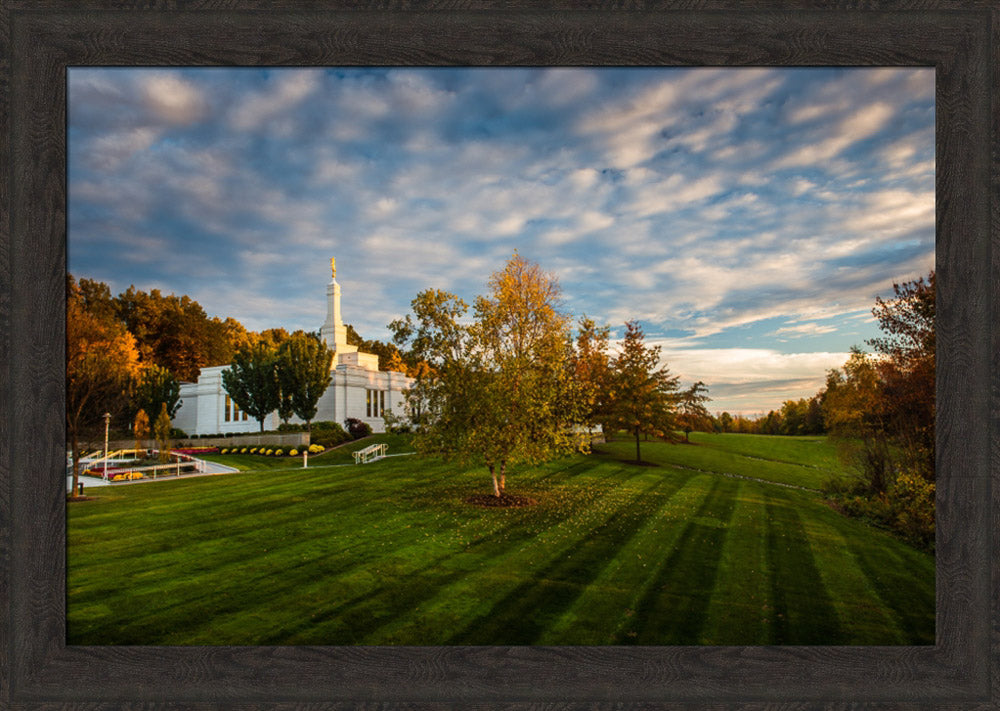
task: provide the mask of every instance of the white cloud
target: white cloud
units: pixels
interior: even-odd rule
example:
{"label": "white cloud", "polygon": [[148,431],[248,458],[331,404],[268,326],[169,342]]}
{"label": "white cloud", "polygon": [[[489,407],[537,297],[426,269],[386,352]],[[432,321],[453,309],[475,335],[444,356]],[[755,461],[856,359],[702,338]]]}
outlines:
{"label": "white cloud", "polygon": [[850,146],[873,135],[887,125],[894,115],[894,110],[890,105],[883,102],[877,102],[848,115],[834,128],[828,133],[824,131],[825,138],[805,143],[774,162],[772,169],[807,166],[816,166],[837,156]]}
{"label": "white cloud", "polygon": [[230,122],[233,128],[242,131],[257,129],[266,123],[288,116],[294,108],[319,88],[319,73],[314,70],[302,70],[291,72],[282,72],[274,75],[272,83],[260,92],[252,94],[231,109]]}
{"label": "white cloud", "polygon": [[837,328],[830,325],[823,325],[815,323],[804,323],[798,325],[782,327],[777,329],[770,334],[777,336],[786,335],[795,337],[819,335],[836,332]]}
{"label": "white cloud", "polygon": [[176,76],[167,74],[156,74],[146,80],[143,88],[147,107],[157,117],[171,124],[188,124],[202,117],[207,107],[207,103],[201,91],[190,83]]}

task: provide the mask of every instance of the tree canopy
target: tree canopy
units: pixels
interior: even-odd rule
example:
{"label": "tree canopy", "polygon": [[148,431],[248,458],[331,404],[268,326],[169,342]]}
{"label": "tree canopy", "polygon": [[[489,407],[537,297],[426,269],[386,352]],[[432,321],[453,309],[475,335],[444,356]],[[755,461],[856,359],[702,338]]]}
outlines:
{"label": "tree canopy", "polygon": [[679,378],[671,374],[666,366],[661,366],[660,346],[646,346],[644,332],[637,322],[629,320],[626,324],[626,330],[620,351],[613,361],[610,419],[611,426],[627,431],[634,436],[636,447],[636,461],[641,463],[640,439],[641,435],[667,436],[676,424],[674,418]]}
{"label": "tree canopy", "polygon": [[425,364],[408,395],[408,410],[420,413],[416,444],[422,452],[480,461],[490,472],[495,496],[504,494],[508,467],[517,464],[541,461],[571,450],[578,444],[571,426],[578,421],[578,396],[572,377],[570,318],[560,310],[560,290],[556,278],[515,253],[502,269],[491,276],[486,294],[475,299],[472,323],[464,323],[468,305],[454,295],[433,289],[422,292],[411,302],[412,313],[390,325],[396,344],[408,346],[414,357]]}
{"label": "tree canopy", "polygon": [[318,401],[330,384],[333,352],[313,334],[308,334],[300,331],[294,334],[279,347],[277,369],[282,399],[287,397],[292,413],[307,423],[307,427],[311,433],[311,423],[316,414]]}
{"label": "tree canopy", "polygon": [[235,354],[231,366],[222,371],[223,387],[240,409],[259,421],[260,431],[264,431],[264,421],[268,414],[277,409],[279,403],[280,389],[277,374],[277,351],[267,342],[258,342],[249,348],[240,350]]}
{"label": "tree canopy", "polygon": [[87,307],[94,304],[85,297],[86,289],[82,289],[70,278],[67,282],[66,368],[66,422],[73,463],[73,492],[78,484],[81,445],[96,441],[98,433],[103,430],[105,412],[116,418],[128,411],[129,393],[140,369],[139,353],[132,335],[105,310],[98,306],[92,313]]}

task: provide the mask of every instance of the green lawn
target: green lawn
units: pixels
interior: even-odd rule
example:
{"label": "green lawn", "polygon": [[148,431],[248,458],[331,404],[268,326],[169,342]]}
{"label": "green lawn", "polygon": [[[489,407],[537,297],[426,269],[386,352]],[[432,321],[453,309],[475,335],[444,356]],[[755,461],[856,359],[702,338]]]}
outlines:
{"label": "green lawn", "polygon": [[[934,642],[934,558],[883,533],[833,512],[812,489],[839,467],[827,442],[816,438],[769,438],[740,435],[693,435],[694,445],[642,443],[643,457],[659,466],[633,466],[634,443],[624,440],[603,445],[597,454],[572,458],[508,476],[508,490],[537,498],[538,505],[519,509],[479,509],[463,502],[468,494],[490,490],[486,472],[413,457],[395,457],[364,466],[330,466],[351,459],[347,451],[310,458],[310,468],[274,468],[217,476],[89,490],[98,500],[69,504],[68,637],[69,644],[926,644]],[[405,442],[396,440],[389,452],[406,451]]]}

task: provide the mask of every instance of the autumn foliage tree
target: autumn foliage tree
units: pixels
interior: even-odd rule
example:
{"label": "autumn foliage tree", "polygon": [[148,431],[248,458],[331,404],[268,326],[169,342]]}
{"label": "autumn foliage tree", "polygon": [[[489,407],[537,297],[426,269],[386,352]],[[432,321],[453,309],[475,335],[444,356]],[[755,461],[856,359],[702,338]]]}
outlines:
{"label": "autumn foliage tree", "polygon": [[408,394],[408,410],[422,412],[414,443],[422,452],[481,463],[489,470],[495,497],[504,495],[507,470],[515,464],[539,462],[575,449],[578,443],[571,427],[578,421],[578,392],[573,379],[570,318],[560,310],[560,288],[554,276],[515,253],[502,269],[490,277],[487,294],[476,299],[471,324],[466,318],[467,304],[453,295],[435,290],[422,291],[412,303],[412,314],[390,325],[397,345],[408,346],[411,354],[426,365]]}
{"label": "autumn foliage tree", "polygon": [[481,372],[479,379],[486,395],[473,434],[493,479],[495,495],[499,496],[505,489],[505,476],[509,464],[536,463],[573,450],[578,444],[571,427],[579,420],[579,400],[571,356],[570,317],[561,311],[561,292],[557,278],[515,253],[502,269],[490,277],[487,294],[476,299],[474,310],[476,319],[471,333]]}
{"label": "autumn foliage tree", "polygon": [[580,420],[588,429],[603,425],[607,422],[611,405],[610,394],[611,383],[610,330],[609,326],[598,326],[593,319],[584,316],[579,319],[573,357],[573,376],[579,391]]}
{"label": "autumn foliage tree", "polygon": [[145,409],[140,408],[136,414],[133,424],[133,434],[135,438],[135,450],[138,452],[145,448],[144,442],[150,431],[150,421]]}
{"label": "autumn foliage tree", "polygon": [[930,547],[934,540],[935,294],[935,274],[893,287],[894,297],[887,300],[877,298],[873,311],[883,334],[868,341],[876,353],[868,354],[855,347],[844,367],[830,371],[821,397],[825,425],[857,462],[860,478],[847,492],[831,491],[847,512],[881,521],[911,540]]}
{"label": "autumn foliage tree", "polygon": [[67,364],[66,387],[66,416],[67,434],[72,455],[73,491],[77,489],[80,465],[81,445],[94,442],[103,427],[105,412],[117,417],[127,410],[130,390],[139,370],[139,356],[134,339],[120,323],[99,310],[95,313],[89,310],[78,286],[70,276],[68,280],[67,297],[66,351]]}
{"label": "autumn foliage tree", "polygon": [[879,372],[883,395],[882,401],[887,429],[893,433],[894,442],[905,451],[908,462],[918,474],[929,480],[934,481],[935,423],[935,273],[931,272],[929,277],[893,285],[894,297],[888,300],[877,298],[873,312],[884,335],[868,340],[877,355],[876,366]]}
{"label": "autumn foliage tree", "polygon": [[631,320],[625,324],[626,330],[620,351],[613,362],[611,382],[612,386],[611,395],[610,423],[613,427],[627,431],[635,438],[637,462],[641,462],[640,439],[642,435],[666,436],[676,425],[674,418],[679,378],[670,374],[668,367],[660,365],[660,346],[646,346],[644,332],[637,322]]}
{"label": "autumn foliage tree", "polygon": [[708,389],[703,382],[699,381],[680,393],[677,400],[677,422],[685,434],[685,442],[690,442],[689,435],[691,431],[709,429],[712,424],[712,418],[705,405],[711,398],[708,395]]}

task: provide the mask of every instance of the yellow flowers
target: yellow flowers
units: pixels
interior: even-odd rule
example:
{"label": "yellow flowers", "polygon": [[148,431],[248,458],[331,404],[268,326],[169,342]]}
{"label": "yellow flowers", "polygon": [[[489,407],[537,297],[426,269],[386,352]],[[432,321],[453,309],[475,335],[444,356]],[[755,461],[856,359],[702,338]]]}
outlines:
{"label": "yellow flowers", "polygon": [[319,453],[324,451],[324,446],[317,444],[311,444],[308,449],[309,453],[313,453],[314,454]]}
{"label": "yellow flowers", "polygon": [[290,450],[289,455],[290,456],[297,456],[299,452],[298,451],[298,450],[294,448]]}

